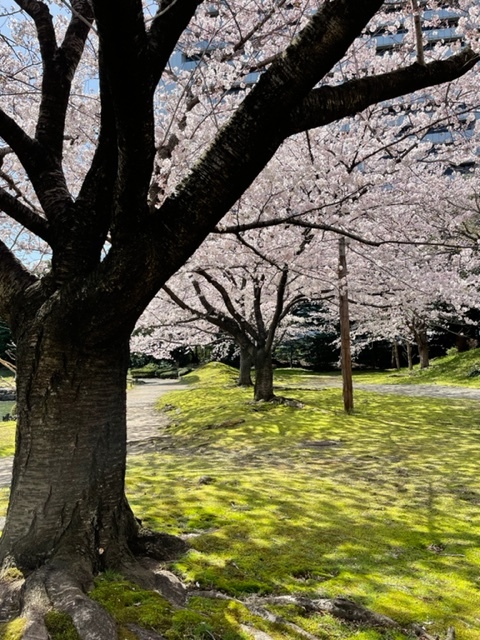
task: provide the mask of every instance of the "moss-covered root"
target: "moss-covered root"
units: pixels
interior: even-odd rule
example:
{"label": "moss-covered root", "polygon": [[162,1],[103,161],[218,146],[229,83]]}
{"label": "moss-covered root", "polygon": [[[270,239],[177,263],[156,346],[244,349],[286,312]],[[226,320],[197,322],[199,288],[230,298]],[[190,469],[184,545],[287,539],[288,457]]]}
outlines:
{"label": "moss-covered root", "polygon": [[24,582],[24,579],[22,573],[16,569],[10,569],[4,572],[0,580],[0,620],[9,620],[19,615],[21,607],[21,593]]}
{"label": "moss-covered root", "polygon": [[[49,633],[49,623],[59,623],[56,619],[52,621],[52,611],[61,613],[60,617],[72,620],[68,624],[73,632],[63,636],[61,640],[74,639],[116,640],[117,636],[117,627],[115,621],[100,605],[89,598],[85,593],[80,582],[67,572],[44,566],[31,574],[26,580],[18,578],[10,580],[8,575],[4,575],[0,584],[0,591],[2,598],[2,619],[15,618],[11,623],[4,624],[0,631],[3,640],[35,640],[59,637]],[[9,603],[8,609],[4,606],[5,602]]]}
{"label": "moss-covered root", "polygon": [[[438,637],[434,638],[419,624],[413,624],[406,628],[387,616],[374,612],[351,600],[342,597],[334,598],[322,598],[314,599],[302,596],[252,596],[245,600],[240,601],[215,591],[204,591],[196,590],[191,592],[192,597],[210,598],[224,600],[231,600],[237,602],[248,609],[251,614],[276,625],[280,625],[294,632],[295,636],[312,640],[318,640],[318,637],[312,634],[269,609],[269,605],[273,605],[273,608],[295,606],[307,616],[315,613],[328,614],[342,621],[362,627],[389,630],[406,633],[409,637],[413,635],[422,640],[439,640]],[[454,628],[449,628],[444,640],[455,640],[455,632]]]}
{"label": "moss-covered root", "polygon": [[400,625],[389,617],[370,610],[348,599],[339,597],[331,599],[327,598],[312,599],[305,597],[281,596],[275,597],[250,597],[246,603],[249,606],[257,609],[265,604],[284,605],[296,605],[302,609],[307,613],[327,613],[344,621],[374,627],[399,629]]}
{"label": "moss-covered root", "polygon": [[25,583],[22,612],[22,617],[26,619],[26,625],[21,640],[26,640],[49,637],[45,620],[46,614],[53,609],[70,617],[80,639],[95,638],[95,640],[111,640],[117,637],[116,623],[110,615],[97,603],[93,601],[85,594],[80,582],[67,572],[54,569],[50,567],[43,567],[28,577]]}

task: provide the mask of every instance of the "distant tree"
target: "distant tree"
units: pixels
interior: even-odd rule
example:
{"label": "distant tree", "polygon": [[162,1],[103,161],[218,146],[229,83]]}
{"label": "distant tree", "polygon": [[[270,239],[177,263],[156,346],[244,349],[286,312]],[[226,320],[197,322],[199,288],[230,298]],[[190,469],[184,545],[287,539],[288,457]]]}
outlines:
{"label": "distant tree", "polygon": [[291,321],[291,313],[298,305],[316,297],[318,286],[317,278],[312,278],[312,271],[317,272],[319,249],[312,236],[301,229],[292,228],[276,234],[255,230],[220,240],[215,235],[211,236],[184,267],[164,286],[160,295],[155,298],[139,322],[139,332],[147,334],[153,350],[164,341],[166,335],[175,333],[178,340],[187,339],[192,329],[197,333],[210,324],[210,333],[220,331],[229,336],[237,344],[240,354],[239,385],[251,385],[250,370],[255,367],[254,400],[270,400],[274,397],[272,359],[273,350],[287,324]]}

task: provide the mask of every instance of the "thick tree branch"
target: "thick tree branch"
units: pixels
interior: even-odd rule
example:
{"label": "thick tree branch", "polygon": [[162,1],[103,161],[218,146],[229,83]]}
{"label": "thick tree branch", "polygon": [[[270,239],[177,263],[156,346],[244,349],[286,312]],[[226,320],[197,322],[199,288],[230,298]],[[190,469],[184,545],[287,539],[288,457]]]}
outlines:
{"label": "thick tree branch", "polygon": [[0,108],[0,136],[14,152],[17,156],[28,174],[37,174],[39,170],[39,165],[41,148],[36,141],[29,137],[19,125],[8,115]]}
{"label": "thick tree branch", "polygon": [[51,242],[48,222],[34,211],[22,203],[10,194],[4,189],[0,187],[0,209],[17,222],[46,242]]}
{"label": "thick tree branch", "polygon": [[[36,138],[59,162],[61,159],[64,140],[65,122],[73,77],[76,69],[81,58],[89,31],[87,24],[74,15],[67,29],[63,43],[48,58],[42,55],[44,69],[42,87],[42,97],[36,131]],[[89,0],[76,0],[73,4],[77,12],[84,16],[86,21],[93,21],[93,15]],[[39,31],[38,37],[41,45],[42,35]]]}
{"label": "thick tree branch", "polygon": [[169,296],[175,304],[176,304],[182,309],[191,313],[199,320],[204,320],[229,334],[240,345],[242,344],[251,346],[250,339],[248,336],[252,336],[255,341],[255,333],[252,327],[244,322],[240,325],[232,318],[230,318],[225,314],[213,307],[206,298],[201,290],[199,283],[194,281],[193,285],[198,298],[204,308],[206,313],[200,311],[189,305],[176,295],[174,291],[166,285],[162,288]]}
{"label": "thick tree branch", "polygon": [[203,269],[196,269],[195,273],[201,276],[213,287],[219,292],[226,307],[231,316],[241,325],[245,322],[244,318],[240,315],[233,304],[231,299],[226,289],[209,273]]}
{"label": "thick tree branch", "polygon": [[14,329],[15,319],[15,314],[20,304],[20,297],[26,289],[36,281],[36,277],[26,270],[4,243],[0,241],[0,315],[7,323],[12,330]]}
{"label": "thick tree branch", "polygon": [[[237,339],[241,336],[249,336],[254,340],[258,340],[258,334],[254,327],[243,317],[233,309],[234,313],[230,317],[223,312],[215,308],[207,299],[197,281],[193,281],[193,285],[196,293],[200,301],[209,314],[218,320],[222,320],[224,330],[228,332]],[[212,278],[210,282],[207,277],[206,271],[205,279],[220,292],[225,303],[224,295],[228,298],[226,290],[217,282]]]}
{"label": "thick tree branch", "polygon": [[255,280],[253,288],[253,305],[254,315],[259,337],[258,342],[266,342],[267,331],[265,325],[261,308],[262,291],[262,287],[264,279],[265,278],[261,277]]}
{"label": "thick tree branch", "polygon": [[150,52],[150,56],[152,73],[152,87],[156,86],[181,35],[194,15],[197,8],[204,0],[167,0],[159,4],[159,9],[156,16],[152,22],[148,33],[149,39],[148,44]]}
{"label": "thick tree branch", "polygon": [[[474,248],[474,244],[466,244],[452,243],[445,241],[413,240],[402,240],[393,238],[373,240],[342,228],[332,225],[301,220],[298,213],[286,216],[237,225],[230,225],[227,227],[214,229],[214,233],[221,234],[235,234],[240,241],[257,255],[270,264],[279,268],[277,264],[262,254],[246,241],[240,234],[245,231],[256,229],[268,228],[274,226],[287,225],[296,226],[307,229],[325,231],[349,238],[358,242],[369,246],[378,247],[385,245],[398,245],[442,247],[455,250],[462,249],[470,249]],[[309,214],[316,210],[310,210],[304,213]],[[473,242],[477,240],[477,237],[472,237]]]}
{"label": "thick tree branch", "polygon": [[[167,226],[177,238],[176,244],[192,251],[208,232],[246,189],[272,156],[288,133],[284,129],[285,121],[298,104],[343,56],[354,39],[382,4],[382,0],[334,0],[323,4],[299,35],[279,58],[264,73],[230,121],[220,132],[213,144],[186,179],[160,209],[158,235],[163,235],[163,225]],[[198,230],[193,235],[192,228]]]}
{"label": "thick tree branch", "polygon": [[107,79],[103,71],[102,56],[100,51],[100,76],[99,80],[101,108],[100,115],[100,131],[94,156],[92,162],[82,185],[77,201],[84,212],[84,221],[81,228],[94,230],[93,237],[97,238],[99,250],[103,247],[111,224],[115,182],[117,176],[118,160],[117,139],[112,100]]}
{"label": "thick tree branch", "polygon": [[34,20],[43,63],[42,96],[36,131],[36,138],[47,150],[59,160],[62,153],[64,135],[65,119],[73,76],[81,57],[89,30],[88,23],[94,19],[89,0],[73,0],[72,7],[75,11],[66,32],[62,45],[58,48],[52,17],[46,3],[35,0],[16,0],[18,5]]}
{"label": "thick tree branch", "polygon": [[93,0],[93,4],[99,39],[105,78],[108,85],[115,122],[118,151],[118,171],[112,239],[114,243],[121,238],[130,243],[132,235],[148,214],[148,193],[153,167],[155,152],[153,101],[154,84],[152,80],[151,58],[141,0],[124,0],[115,5],[115,25],[113,29],[111,6],[103,0]]}
{"label": "thick tree branch", "polygon": [[33,19],[37,32],[41,55],[44,63],[52,58],[57,48],[56,37],[51,14],[47,5],[43,1],[37,0],[15,0],[16,4]]}
{"label": "thick tree branch", "polygon": [[[139,277],[143,284],[129,300],[124,313],[133,313],[133,305],[147,304],[156,291],[196,249],[215,225],[248,187],[275,152],[285,137],[294,132],[293,127],[300,103],[306,104],[307,96],[314,94],[313,89],[337,63],[374,14],[381,8],[382,0],[333,0],[322,4],[307,26],[279,58],[267,69],[191,172],[150,219],[151,225],[145,233],[133,230],[128,236],[129,244],[114,243],[112,250],[102,264],[102,272],[109,284],[98,286],[98,297],[109,296],[112,290],[130,289]],[[438,62],[407,76],[413,83],[403,82],[393,93],[398,96],[422,86],[460,75],[473,65],[472,54],[460,54],[453,57],[456,74],[444,72],[453,66],[451,61]],[[104,28],[106,32],[110,23],[110,13],[100,0],[94,0],[94,8],[104,9]],[[337,113],[330,112],[330,118],[342,118],[347,110],[339,109]],[[131,0],[122,2],[122,13],[133,4]],[[118,92],[127,85],[122,71]],[[135,87],[128,88],[129,96],[135,95]],[[114,68],[121,68],[122,55],[119,64],[112,63]],[[423,78],[422,83],[416,82],[419,76]],[[433,68],[441,71],[432,75]],[[101,44],[107,44],[108,35]]]}
{"label": "thick tree branch", "polygon": [[313,128],[323,126],[344,117],[351,116],[373,104],[391,99],[438,84],[452,81],[463,75],[480,61],[480,55],[468,48],[445,60],[429,62],[425,66],[415,63],[405,68],[383,74],[352,80],[336,87],[324,86],[313,90],[298,107],[292,110],[288,127],[288,136]]}

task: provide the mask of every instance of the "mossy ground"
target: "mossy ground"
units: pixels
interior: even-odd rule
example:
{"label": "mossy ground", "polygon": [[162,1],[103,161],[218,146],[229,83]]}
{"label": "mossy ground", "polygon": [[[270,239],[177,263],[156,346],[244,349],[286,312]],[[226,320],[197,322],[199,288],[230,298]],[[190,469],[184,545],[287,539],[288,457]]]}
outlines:
{"label": "mossy ground", "polygon": [[[412,398],[357,392],[355,415],[343,414],[340,390],[288,391],[288,395],[305,403],[303,410],[281,405],[251,402],[251,391],[236,388],[234,371],[220,365],[210,365],[191,376],[196,384],[189,390],[162,397],[162,405],[170,405],[175,450],[130,459],[128,478],[129,497],[136,511],[143,514],[147,525],[176,533],[191,533],[192,550],[173,567],[188,582],[241,597],[253,593],[302,593],[310,595],[347,596],[406,625],[412,622],[426,624],[432,634],[445,632],[449,625],[456,626],[458,640],[478,640],[480,624],[480,483],[476,467],[480,438],[480,405],[476,402]],[[330,638],[389,637],[379,632],[354,630],[323,616],[302,621],[312,633]],[[293,377],[287,373],[279,382],[290,386]]]}
{"label": "mossy ground", "polygon": [[14,456],[15,444],[15,433],[16,423],[13,421],[0,421],[0,457]]}
{"label": "mossy ground", "polygon": [[[188,376],[191,388],[163,396],[160,405],[168,408],[172,446],[160,452],[130,457],[126,486],[131,505],[147,526],[176,534],[190,534],[191,552],[169,566],[188,583],[240,598],[253,594],[294,594],[348,597],[405,625],[415,622],[424,625],[430,634],[444,636],[449,625],[455,627],[458,640],[478,640],[480,633],[480,480],[477,467],[480,439],[480,403],[464,400],[441,400],[357,392],[355,414],[344,415],[340,389],[300,390],[310,373],[279,371],[276,377],[281,393],[304,403],[304,408],[251,401],[252,392],[235,386],[236,371],[214,363]],[[249,625],[264,631],[276,640],[299,638],[293,629],[259,619],[238,602],[193,597],[185,610],[174,609],[157,595],[142,590],[114,575],[100,576],[91,595],[109,609],[118,622],[122,640],[135,640],[129,623],[156,630],[169,640],[247,640]],[[274,607],[269,608],[323,640],[399,640],[408,637],[398,632],[367,629],[344,624],[326,615],[305,616],[297,607]],[[6,502],[7,492],[0,496],[0,509]]]}
{"label": "mossy ground", "polygon": [[22,618],[18,618],[8,623],[0,623],[0,638],[3,640],[18,640],[20,639],[25,628],[26,621]]}

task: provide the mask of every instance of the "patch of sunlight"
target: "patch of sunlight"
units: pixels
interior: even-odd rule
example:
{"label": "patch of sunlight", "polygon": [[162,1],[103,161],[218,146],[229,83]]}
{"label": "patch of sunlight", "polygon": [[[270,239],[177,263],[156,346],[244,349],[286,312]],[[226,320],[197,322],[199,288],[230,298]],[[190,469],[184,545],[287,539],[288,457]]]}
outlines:
{"label": "patch of sunlight", "polygon": [[15,437],[16,423],[13,421],[0,421],[0,457],[14,456],[15,446]]}
{"label": "patch of sunlight", "polygon": [[26,620],[25,618],[18,618],[6,623],[0,623],[0,640],[21,640],[24,630],[25,630]]}

